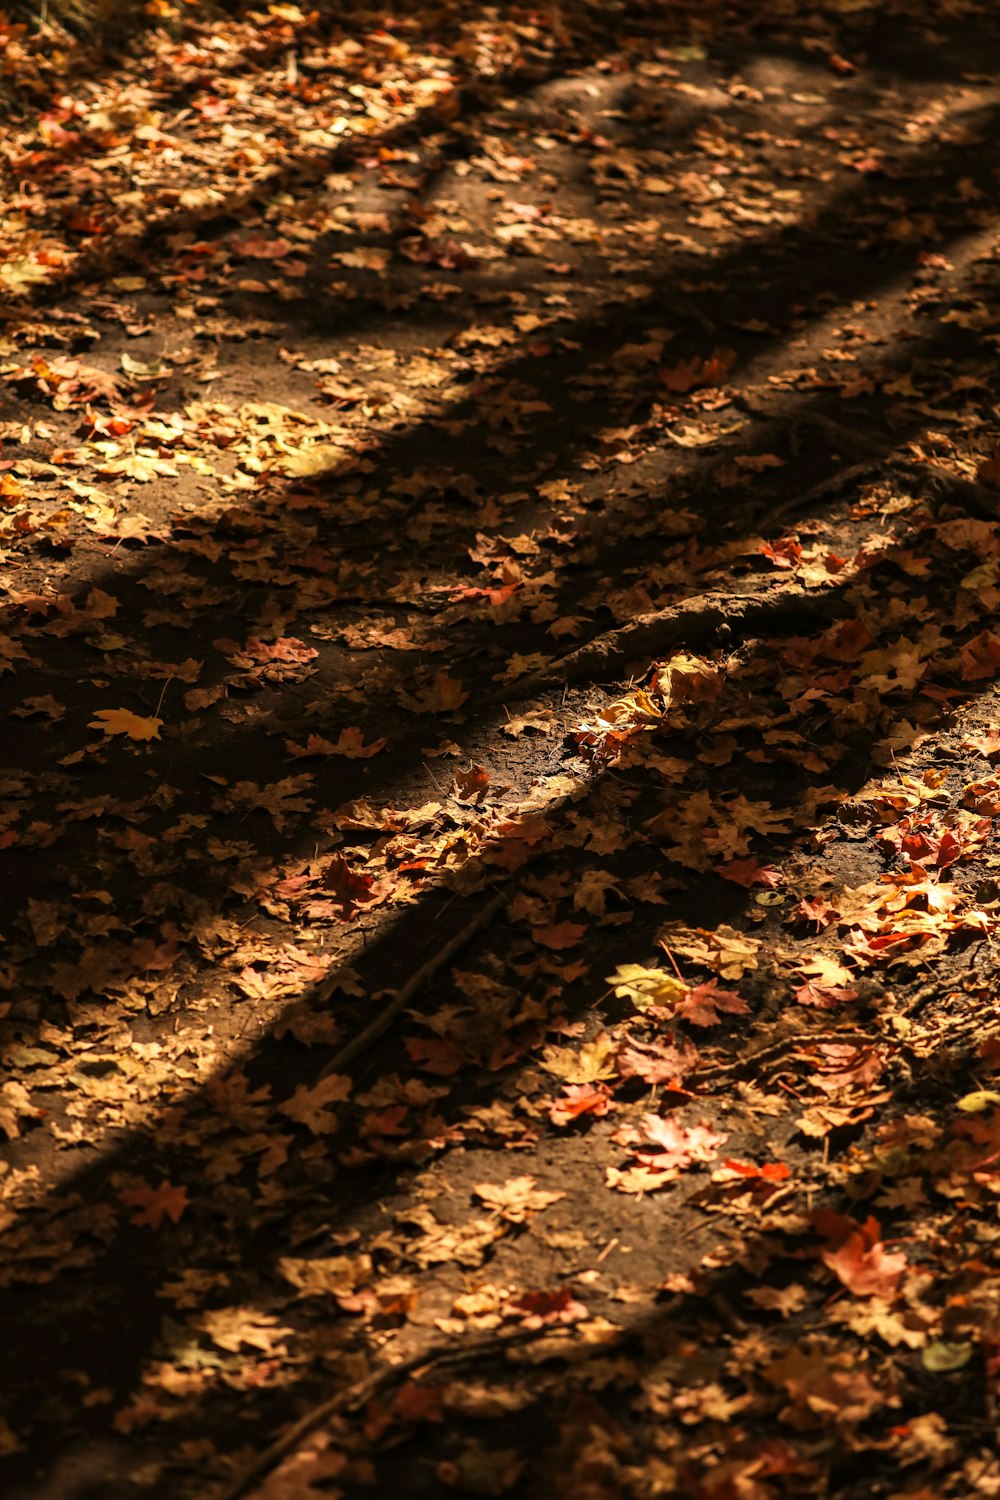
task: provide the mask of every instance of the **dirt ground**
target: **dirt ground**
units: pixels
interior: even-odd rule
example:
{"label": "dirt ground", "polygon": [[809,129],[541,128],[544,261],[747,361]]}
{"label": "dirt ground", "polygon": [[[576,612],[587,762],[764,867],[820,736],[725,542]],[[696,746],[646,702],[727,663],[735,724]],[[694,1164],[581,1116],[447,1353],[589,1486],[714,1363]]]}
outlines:
{"label": "dirt ground", "polygon": [[0,517],[3,704],[0,1307],[6,1357],[0,1451],[10,1500],[297,1500],[389,1494],[753,1500],[998,1497],[1000,978],[1000,524],[1000,18],[984,0],[499,5],[398,3],[334,16],[283,3],[213,21],[159,0],[130,56],[108,61],[58,33],[0,26],[0,77],[15,105],[0,134]]}

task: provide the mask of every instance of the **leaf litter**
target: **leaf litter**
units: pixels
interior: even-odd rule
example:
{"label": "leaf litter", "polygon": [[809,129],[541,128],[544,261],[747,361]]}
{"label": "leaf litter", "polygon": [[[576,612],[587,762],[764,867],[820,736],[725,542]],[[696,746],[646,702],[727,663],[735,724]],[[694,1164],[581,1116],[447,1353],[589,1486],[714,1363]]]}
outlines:
{"label": "leaf litter", "polygon": [[5,619],[0,674],[8,727],[0,840],[9,869],[3,943],[0,1282],[10,1375],[0,1446],[11,1495],[72,1495],[88,1466],[121,1495],[465,1494],[954,1497],[995,1491],[999,1013],[995,970],[1000,538],[996,416],[995,19],[982,4],[653,5],[481,8],[466,2],[331,15],[284,4],[215,17],[158,4],[136,49],[101,63],[70,34],[4,20],[0,77],[17,86],[3,145],[0,514]]}

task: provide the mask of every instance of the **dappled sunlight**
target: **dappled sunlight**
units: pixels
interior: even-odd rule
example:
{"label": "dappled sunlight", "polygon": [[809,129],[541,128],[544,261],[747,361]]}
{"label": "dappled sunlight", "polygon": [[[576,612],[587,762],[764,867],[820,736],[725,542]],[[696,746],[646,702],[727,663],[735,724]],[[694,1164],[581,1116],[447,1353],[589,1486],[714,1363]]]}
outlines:
{"label": "dappled sunlight", "polygon": [[7,137],[0,493],[8,635],[0,657],[8,752],[2,844],[16,894],[3,935],[2,1296],[18,1380],[1,1438],[23,1500],[324,1492],[512,1492],[775,1500],[814,1481],[852,1500],[863,1472],[933,1483],[945,1447],[972,1489],[987,1458],[986,1406],[960,1394],[996,1366],[985,1216],[997,1117],[995,974],[1000,544],[997,534],[995,89],[961,22],[826,6],[807,18],[784,4],[764,28],[752,6],[400,7],[341,20],[280,6],[155,29],[119,58],[38,60]]}

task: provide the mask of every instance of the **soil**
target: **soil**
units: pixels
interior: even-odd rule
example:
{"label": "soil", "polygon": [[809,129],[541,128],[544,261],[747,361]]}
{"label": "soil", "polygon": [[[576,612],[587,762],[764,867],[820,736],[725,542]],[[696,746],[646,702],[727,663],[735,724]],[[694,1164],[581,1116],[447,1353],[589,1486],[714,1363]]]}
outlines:
{"label": "soil", "polygon": [[308,14],[286,4],[211,20],[169,7],[126,57],[104,61],[57,33],[7,33],[21,111],[4,127],[0,345],[4,736],[0,1308],[8,1355],[0,1453],[15,1500],[478,1494],[748,1500],[997,1495],[997,1255],[1000,581],[998,362],[1000,22],[984,3],[584,4],[483,9],[464,3]]}

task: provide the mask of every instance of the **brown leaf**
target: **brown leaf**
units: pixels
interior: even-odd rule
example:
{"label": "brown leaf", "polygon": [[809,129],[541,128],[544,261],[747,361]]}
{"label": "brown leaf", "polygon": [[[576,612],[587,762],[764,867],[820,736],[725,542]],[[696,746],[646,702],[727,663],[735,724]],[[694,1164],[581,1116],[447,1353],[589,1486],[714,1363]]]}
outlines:
{"label": "brown leaf", "polygon": [[285,741],[285,747],[292,758],[321,757],[335,755],[353,759],[368,759],[379,753],[387,743],[386,738],[376,739],[365,745],[363,733],[358,727],[344,728],[334,743],[314,733],[309,735],[304,746],[292,740]]}
{"label": "brown leaf", "polygon": [[469,697],[460,680],[449,676],[445,671],[439,671],[431,683],[420,688],[413,694],[401,690],[398,694],[399,700],[413,712],[423,714],[453,713],[463,705]]}
{"label": "brown leaf", "polygon": [[485,1206],[511,1223],[522,1224],[533,1214],[566,1197],[564,1192],[550,1192],[537,1188],[535,1180],[532,1176],[520,1176],[509,1179],[504,1184],[482,1183],[473,1187],[473,1194],[481,1200]]}
{"label": "brown leaf", "polygon": [[489,785],[489,774],[481,764],[474,763],[466,769],[460,769],[455,772],[452,784],[454,794],[459,801],[470,801],[482,798]]}
{"label": "brown leaf", "polygon": [[715,979],[691,989],[677,1005],[675,1011],[676,1017],[697,1026],[706,1027],[718,1024],[723,1013],[738,1015],[749,1014],[749,1004],[736,992],[719,988]]}
{"label": "brown leaf", "polygon": [[995,676],[1000,666],[1000,637],[989,630],[984,630],[961,648],[958,659],[960,674],[963,681],[976,681]]}
{"label": "brown leaf", "polygon": [[575,946],[587,931],[587,927],[567,920],[561,923],[532,929],[531,938],[538,945],[555,950],[559,950]]}
{"label": "brown leaf", "polygon": [[147,1226],[155,1230],[159,1229],[165,1217],[176,1224],[184,1213],[188,1204],[188,1196],[185,1187],[175,1187],[164,1179],[156,1189],[144,1184],[120,1189],[118,1195],[123,1204],[137,1209],[131,1220],[134,1225]]}
{"label": "brown leaf", "polygon": [[312,1135],[329,1135],[337,1128],[340,1119],[332,1107],[350,1097],[352,1086],[350,1078],[342,1075],[332,1074],[313,1086],[300,1085],[290,1099],[277,1106],[279,1113],[306,1127]]}

